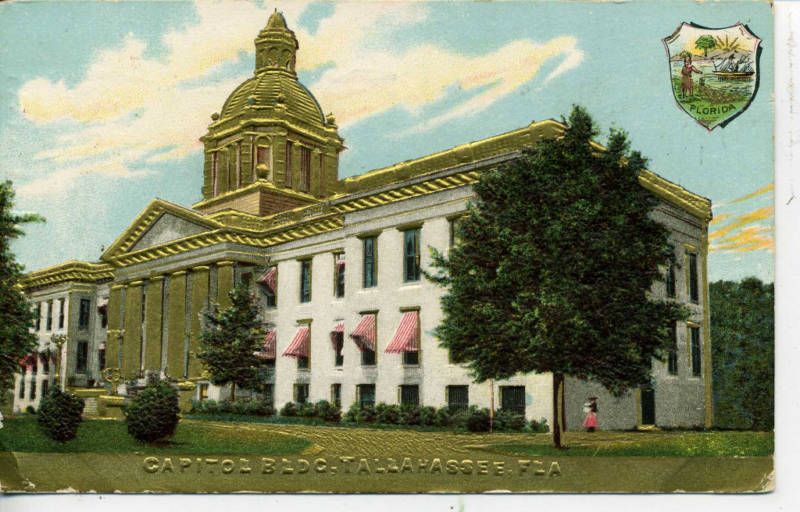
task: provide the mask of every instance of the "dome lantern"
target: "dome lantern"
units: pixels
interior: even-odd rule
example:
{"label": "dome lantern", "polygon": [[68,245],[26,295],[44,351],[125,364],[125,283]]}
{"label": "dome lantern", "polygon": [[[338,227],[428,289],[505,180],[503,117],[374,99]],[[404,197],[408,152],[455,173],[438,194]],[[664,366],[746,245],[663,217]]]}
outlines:
{"label": "dome lantern", "polygon": [[284,16],[275,9],[268,21],[255,40],[256,54],[255,74],[259,74],[268,71],[283,71],[295,75],[296,54],[299,45],[294,33],[287,26]]}

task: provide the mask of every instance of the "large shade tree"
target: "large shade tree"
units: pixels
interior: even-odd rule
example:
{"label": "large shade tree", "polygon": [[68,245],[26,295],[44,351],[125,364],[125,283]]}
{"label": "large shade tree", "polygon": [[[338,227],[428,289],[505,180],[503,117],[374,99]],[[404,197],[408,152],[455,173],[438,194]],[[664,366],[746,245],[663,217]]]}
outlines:
{"label": "large shade tree", "polygon": [[710,284],[711,332],[715,335],[712,350],[715,416],[715,425],[724,428],[737,428],[759,430],[771,430],[774,425],[774,283],[762,283],[758,278],[747,278],[739,282],[719,281]]}
{"label": "large shade tree", "polygon": [[443,321],[435,332],[455,362],[467,365],[477,382],[510,377],[521,372],[553,373],[553,438],[555,446],[561,447],[564,375],[599,382],[615,395],[650,382],[652,358],[664,358],[671,344],[671,326],[686,315],[684,308],[672,302],[655,299],[650,293],[655,283],[663,279],[663,268],[673,255],[667,229],[650,216],[659,201],[640,185],[638,177],[647,162],[638,152],[630,151],[626,133],[612,129],[605,151],[591,141],[598,134],[586,110],[574,106],[562,137],[541,141],[518,158],[482,174],[474,187],[475,197],[458,227],[458,241],[446,256],[433,250],[435,272],[428,276],[448,289],[442,299]]}
{"label": "large shade tree", "polygon": [[23,224],[44,220],[36,214],[21,214],[13,212],[14,202],[14,193],[11,181],[0,182],[0,402],[4,401],[8,389],[13,386],[13,377],[20,369],[20,360],[36,350],[36,337],[31,330],[34,320],[34,314],[30,304],[22,291],[17,285],[23,271],[22,267],[16,260],[11,248],[11,242],[24,234],[21,228]]}
{"label": "large shade tree", "polygon": [[231,303],[230,307],[220,310],[212,310],[206,313],[203,330],[200,336],[200,349],[197,356],[204,364],[209,373],[211,382],[217,385],[231,384],[231,399],[235,400],[236,387],[248,389],[256,389],[260,387],[260,375],[268,365],[267,361],[254,355],[263,348],[264,331],[259,316],[258,304],[246,285],[241,284],[229,292]]}

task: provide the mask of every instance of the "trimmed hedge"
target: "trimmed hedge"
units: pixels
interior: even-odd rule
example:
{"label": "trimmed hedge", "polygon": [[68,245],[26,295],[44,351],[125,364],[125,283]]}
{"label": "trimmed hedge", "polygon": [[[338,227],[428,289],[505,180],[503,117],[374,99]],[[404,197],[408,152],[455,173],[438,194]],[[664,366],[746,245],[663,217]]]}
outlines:
{"label": "trimmed hedge", "polygon": [[71,393],[63,392],[57,387],[53,387],[47,395],[42,399],[37,416],[37,421],[42,430],[49,438],[59,442],[66,442],[76,437],[78,428],[82,420],[81,416],[85,405],[84,400]]}
{"label": "trimmed hedge", "polygon": [[146,387],[135,395],[124,409],[129,434],[138,440],[144,442],[153,442],[169,438],[174,434],[179,420],[178,392],[169,383],[162,381],[148,383]]}
{"label": "trimmed hedge", "polygon": [[218,401],[210,400],[193,401],[190,414],[205,414],[209,415],[228,414],[232,414],[252,416],[273,416],[276,412],[274,408],[268,403],[262,400],[252,399],[242,399],[231,402],[226,400]]}

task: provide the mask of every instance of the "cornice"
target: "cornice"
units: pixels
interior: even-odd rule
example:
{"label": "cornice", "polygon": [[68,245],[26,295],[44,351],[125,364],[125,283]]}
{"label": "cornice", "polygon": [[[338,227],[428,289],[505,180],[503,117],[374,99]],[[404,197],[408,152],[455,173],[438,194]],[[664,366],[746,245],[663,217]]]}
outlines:
{"label": "cornice", "polygon": [[20,287],[27,292],[37,288],[68,282],[96,283],[113,280],[113,266],[103,263],[94,263],[78,261],[73,260],[26,274],[19,282]]}

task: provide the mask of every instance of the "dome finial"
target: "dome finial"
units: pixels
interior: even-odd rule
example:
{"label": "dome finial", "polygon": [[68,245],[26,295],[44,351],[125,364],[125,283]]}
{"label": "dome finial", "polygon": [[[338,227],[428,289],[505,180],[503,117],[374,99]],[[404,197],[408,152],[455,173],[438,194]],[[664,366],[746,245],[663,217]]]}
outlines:
{"label": "dome finial", "polygon": [[270,16],[267,23],[267,28],[274,29],[278,28],[281,29],[286,29],[288,28],[283,14],[277,11],[276,7],[274,11]]}

